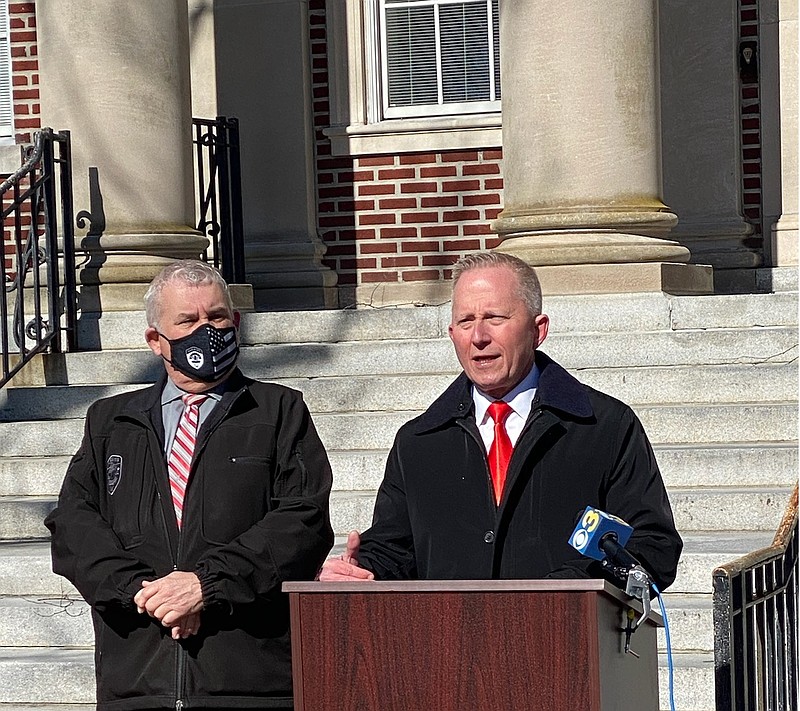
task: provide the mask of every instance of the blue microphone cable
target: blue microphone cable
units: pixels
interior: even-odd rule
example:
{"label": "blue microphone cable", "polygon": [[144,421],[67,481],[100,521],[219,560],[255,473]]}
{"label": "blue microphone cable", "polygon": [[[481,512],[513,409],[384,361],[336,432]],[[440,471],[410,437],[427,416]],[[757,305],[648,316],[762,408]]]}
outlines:
{"label": "blue microphone cable", "polygon": [[655,584],[651,585],[658,598],[660,610],[664,623],[667,652],[669,697],[670,707],[671,711],[675,711],[674,692],[674,672],[670,633],[667,615],[663,600],[662,594]]}

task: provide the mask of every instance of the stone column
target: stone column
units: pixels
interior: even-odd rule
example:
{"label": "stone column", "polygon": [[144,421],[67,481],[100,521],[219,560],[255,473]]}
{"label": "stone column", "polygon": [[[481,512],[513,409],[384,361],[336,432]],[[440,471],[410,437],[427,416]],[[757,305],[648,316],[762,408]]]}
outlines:
{"label": "stone column", "polygon": [[798,219],[798,197],[800,190],[798,183],[798,6],[796,0],[773,0],[761,4],[761,58],[769,57],[770,62],[762,61],[762,114],[764,129],[769,125],[775,144],[774,151],[764,151],[763,190],[766,216],[778,217],[767,236],[769,242],[769,265],[776,267],[796,267],[798,263],[798,242],[800,238]]}
{"label": "stone column", "polygon": [[[660,4],[660,44],[664,196],[680,218],[672,237],[690,249],[693,262],[711,264],[717,269],[751,268],[760,265],[761,255],[745,243],[754,228],[743,219],[742,157],[739,72],[736,59],[738,52],[738,3],[734,0],[663,0]],[[717,272],[717,287],[722,276]]]}
{"label": "stone column", "polygon": [[248,280],[253,284],[256,307],[267,309],[323,308],[337,306],[336,273],[320,264],[326,248],[316,231],[317,205],[314,160],[314,136],[308,0],[248,0],[244,2],[216,3],[215,12],[217,103],[221,114],[239,117],[242,159],[243,201]]}
{"label": "stone column", "polygon": [[74,203],[81,246],[91,257],[79,270],[83,310],[140,308],[144,288],[161,267],[175,258],[199,257],[208,241],[194,229],[193,166],[191,136],[191,105],[187,0],[49,0],[37,4],[37,20],[42,124],[72,131]]}
{"label": "stone column", "polygon": [[691,257],[688,249],[666,238],[678,219],[661,200],[661,178],[657,56],[657,13],[655,0],[611,0],[607,2],[564,0],[528,0],[504,3],[500,16],[504,168],[504,210],[492,226],[504,239],[498,250],[513,253],[538,267],[544,290],[564,293],[663,290],[684,294],[711,290],[711,269],[680,264]]}

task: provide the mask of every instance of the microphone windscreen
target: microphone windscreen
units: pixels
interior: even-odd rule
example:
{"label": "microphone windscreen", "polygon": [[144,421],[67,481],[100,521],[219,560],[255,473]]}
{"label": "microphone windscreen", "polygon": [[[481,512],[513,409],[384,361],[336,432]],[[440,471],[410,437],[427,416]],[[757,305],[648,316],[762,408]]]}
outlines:
{"label": "microphone windscreen", "polygon": [[577,551],[586,556],[595,560],[602,561],[607,557],[600,547],[600,540],[609,533],[615,534],[619,545],[624,547],[633,532],[633,528],[621,519],[598,509],[588,506],[585,510],[581,518],[570,537],[569,542]]}

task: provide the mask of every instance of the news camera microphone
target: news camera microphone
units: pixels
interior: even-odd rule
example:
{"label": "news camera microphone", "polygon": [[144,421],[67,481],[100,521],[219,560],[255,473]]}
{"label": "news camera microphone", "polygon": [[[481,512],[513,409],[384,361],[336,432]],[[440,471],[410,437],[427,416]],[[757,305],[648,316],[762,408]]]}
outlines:
{"label": "news camera microphone", "polygon": [[642,602],[643,614],[633,629],[637,629],[650,612],[650,576],[638,560],[624,548],[634,529],[622,519],[588,505],[568,541],[577,551],[588,557],[599,561],[617,577],[626,583],[626,593]]}

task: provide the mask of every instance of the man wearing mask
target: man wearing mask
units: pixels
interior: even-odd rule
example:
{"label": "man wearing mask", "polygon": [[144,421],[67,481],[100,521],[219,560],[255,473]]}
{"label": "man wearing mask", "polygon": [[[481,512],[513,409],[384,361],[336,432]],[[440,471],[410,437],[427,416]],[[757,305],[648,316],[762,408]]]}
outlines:
{"label": "man wearing mask", "polygon": [[639,420],[627,405],[580,383],[539,349],[548,334],[549,319],[542,311],[541,290],[534,269],[515,257],[499,253],[481,253],[468,256],[453,267],[452,317],[449,334],[464,372],[422,415],[403,426],[397,434],[376,501],[372,526],[362,535],[351,531],[344,554],[326,561],[319,577],[322,581],[409,579],[575,578],[604,576],[600,564],[582,557],[567,543],[580,514],[589,504],[626,520],[635,530],[627,546],[664,590],[674,579],[682,544],[653,452]]}
{"label": "man wearing mask", "polygon": [[96,637],[97,708],[120,710],[202,708],[292,708],[288,602],[280,590],[283,580],[312,579],[333,541],[329,518],[330,464],[299,392],[249,379],[237,369],[239,314],[233,310],[227,285],[217,271],[202,262],[186,260],[168,265],[152,282],[145,297],[148,347],[164,362],[164,375],[150,388],[98,401],[88,411],[83,442],[70,463],[56,508],[44,521],[52,534],[53,570],[69,579],[91,606]]}

